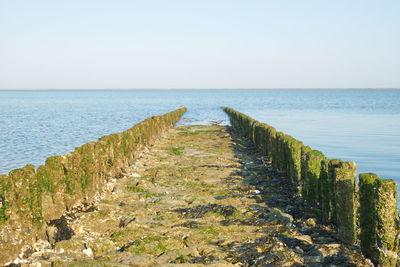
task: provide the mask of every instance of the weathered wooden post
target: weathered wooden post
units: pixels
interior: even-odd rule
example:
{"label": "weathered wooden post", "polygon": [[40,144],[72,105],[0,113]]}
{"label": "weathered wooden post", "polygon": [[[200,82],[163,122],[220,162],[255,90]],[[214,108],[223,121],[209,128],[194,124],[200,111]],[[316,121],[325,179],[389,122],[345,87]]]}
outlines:
{"label": "weathered wooden post", "polygon": [[339,162],[333,172],[335,183],[335,202],[336,222],[338,226],[338,230],[339,236],[343,241],[349,244],[354,244],[356,239],[356,201],[355,196],[356,164],[353,162]]}
{"label": "weathered wooden post", "polygon": [[288,167],[289,171],[288,171],[291,178],[291,180],[298,194],[299,193],[300,195],[301,189],[300,190],[301,185],[301,152],[303,145],[302,143],[298,141],[294,138],[290,136],[288,136],[288,142],[287,140],[288,148]]}
{"label": "weathered wooden post", "polygon": [[334,169],[338,167],[341,161],[337,159],[326,159],[321,162],[320,187],[319,185],[320,190],[319,201],[320,201],[321,215],[322,222],[327,223],[334,222],[336,216],[335,209],[336,204],[335,199],[335,184]]}
{"label": "weathered wooden post", "polygon": [[397,191],[397,184],[392,180],[381,179],[378,175],[371,173],[360,174],[359,184],[360,188],[360,225],[361,231],[360,236],[361,244],[361,248],[365,256],[369,257],[377,266],[396,266],[398,261],[398,247],[399,249],[398,238],[399,231],[398,224]]}
{"label": "weathered wooden post", "polygon": [[316,150],[312,150],[304,154],[302,158],[302,175],[303,185],[302,194],[304,199],[311,203],[315,205],[319,205],[318,201],[319,199],[319,189],[318,189],[321,170],[321,163],[325,158],[322,152]]}

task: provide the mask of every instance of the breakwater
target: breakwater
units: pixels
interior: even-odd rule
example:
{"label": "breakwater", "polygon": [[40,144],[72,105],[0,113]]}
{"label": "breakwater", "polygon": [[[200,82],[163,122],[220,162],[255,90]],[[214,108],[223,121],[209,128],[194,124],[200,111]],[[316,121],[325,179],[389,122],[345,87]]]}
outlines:
{"label": "breakwater", "polygon": [[287,174],[290,178],[290,186],[295,187],[297,192],[315,211],[316,217],[323,223],[331,223],[337,226],[338,235],[343,242],[360,246],[365,256],[371,259],[377,266],[396,266],[398,259],[398,252],[399,248],[398,239],[399,230],[398,223],[397,194],[397,185],[393,180],[381,179],[378,175],[370,173],[359,174],[358,185],[356,179],[356,163],[326,158],[322,152],[314,150],[291,136],[278,131],[273,127],[267,124],[258,122],[250,117],[233,109],[225,107],[223,109],[229,116],[232,126],[238,129],[253,142],[260,151],[267,156],[274,168]]}
{"label": "breakwater", "polygon": [[[69,232],[62,229],[63,221],[63,214],[81,203],[89,203],[93,201],[97,192],[108,182],[113,178],[122,177],[126,168],[136,160],[144,148],[152,144],[154,140],[178,121],[187,109],[183,107],[166,114],[149,118],[122,132],[102,137],[96,142],[86,143],[69,154],[47,158],[44,166],[40,166],[36,169],[33,165],[28,165],[22,168],[13,170],[7,175],[0,175],[0,262],[4,263],[15,255],[23,245],[39,239],[60,239]],[[48,225],[53,226],[53,233],[49,232]]]}

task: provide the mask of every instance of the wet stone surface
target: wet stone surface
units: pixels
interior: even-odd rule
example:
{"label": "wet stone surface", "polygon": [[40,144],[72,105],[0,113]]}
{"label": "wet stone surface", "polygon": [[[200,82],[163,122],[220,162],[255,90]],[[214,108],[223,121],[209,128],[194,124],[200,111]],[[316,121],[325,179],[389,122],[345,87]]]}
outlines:
{"label": "wet stone surface", "polygon": [[36,244],[24,246],[19,257],[13,262],[14,266],[203,266],[370,266],[370,261],[363,258],[357,247],[347,247],[339,242],[335,232],[329,227],[319,225],[311,209],[303,204],[288,186],[288,180],[283,174],[274,172],[265,158],[260,155],[252,145],[228,128],[215,125],[205,126],[177,127],[165,135],[133,165],[125,169],[123,175],[108,185],[97,202],[75,210],[61,221],[56,221],[48,225],[49,233],[47,240],[39,240]]}

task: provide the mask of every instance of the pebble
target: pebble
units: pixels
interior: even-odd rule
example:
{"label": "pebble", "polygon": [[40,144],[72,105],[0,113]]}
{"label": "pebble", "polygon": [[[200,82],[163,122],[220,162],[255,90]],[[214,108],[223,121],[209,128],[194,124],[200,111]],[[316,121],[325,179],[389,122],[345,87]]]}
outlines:
{"label": "pebble", "polygon": [[292,223],[293,221],[293,217],[289,214],[283,212],[277,208],[269,208],[269,210],[272,216],[277,220],[283,224],[287,225],[288,223]]}
{"label": "pebble", "polygon": [[141,175],[137,173],[133,173],[132,175],[131,173],[131,177],[136,178],[140,178],[141,176]]}
{"label": "pebble", "polygon": [[87,248],[82,251],[86,256],[91,257],[93,256],[93,252],[91,248]]}
{"label": "pebble", "polygon": [[310,218],[306,220],[306,224],[311,227],[315,227],[317,224],[315,219],[314,218]]}
{"label": "pebble", "polygon": [[296,253],[301,254],[305,252],[298,246],[296,246],[294,250]]}

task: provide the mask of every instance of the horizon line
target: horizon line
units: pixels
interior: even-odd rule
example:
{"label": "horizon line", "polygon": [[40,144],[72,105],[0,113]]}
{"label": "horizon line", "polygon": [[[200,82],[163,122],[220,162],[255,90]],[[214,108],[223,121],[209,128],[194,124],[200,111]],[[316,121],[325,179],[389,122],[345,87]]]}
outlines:
{"label": "horizon line", "polygon": [[400,87],[373,87],[367,88],[357,87],[353,88],[351,87],[345,88],[337,87],[339,88],[331,87],[333,88],[325,87],[313,87],[305,88],[307,87],[292,88],[288,87],[280,88],[225,88],[183,88],[178,88],[16,88],[10,89],[4,88],[0,88],[0,91],[45,91],[68,90],[115,90],[119,91],[124,90],[400,90]]}

